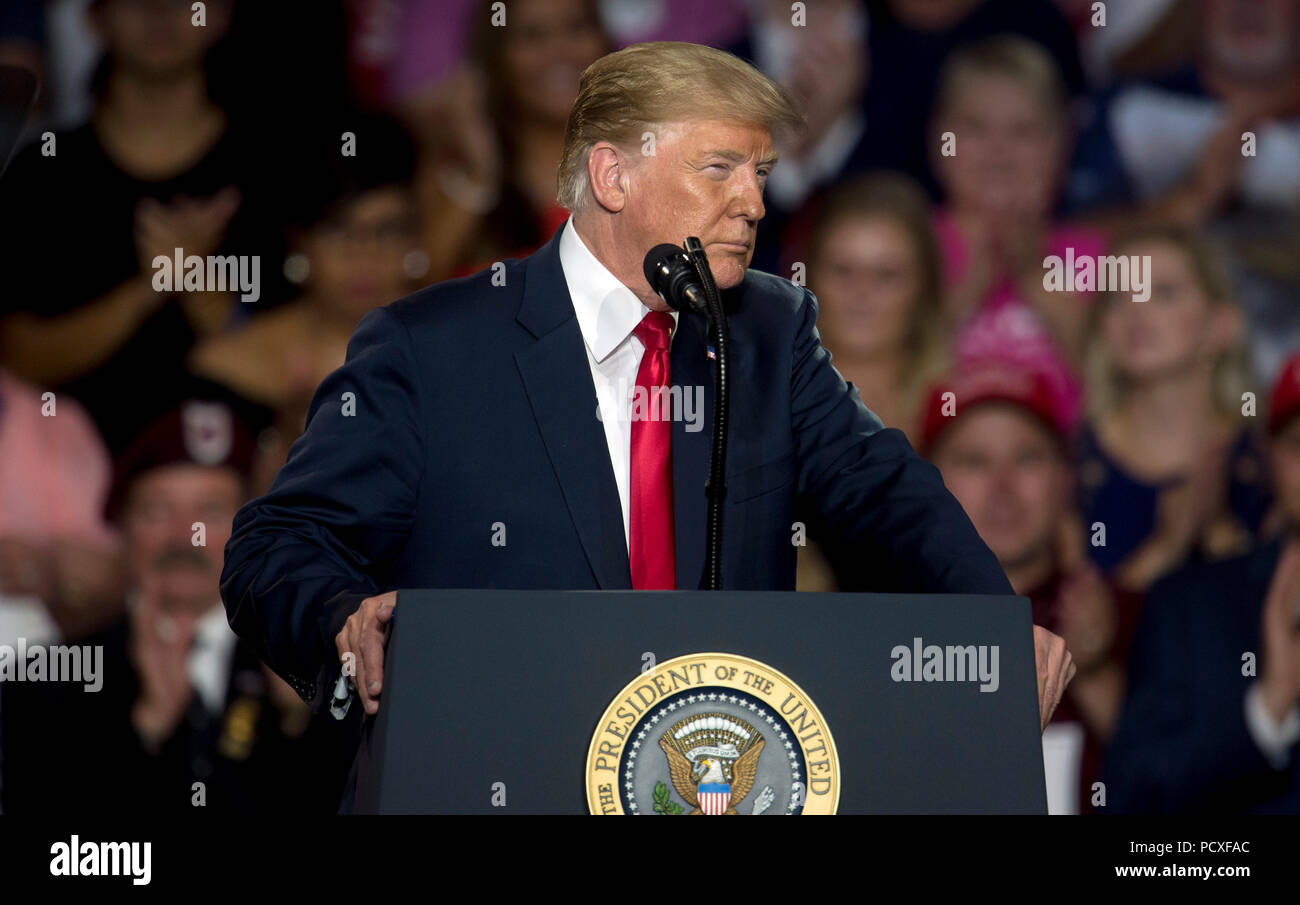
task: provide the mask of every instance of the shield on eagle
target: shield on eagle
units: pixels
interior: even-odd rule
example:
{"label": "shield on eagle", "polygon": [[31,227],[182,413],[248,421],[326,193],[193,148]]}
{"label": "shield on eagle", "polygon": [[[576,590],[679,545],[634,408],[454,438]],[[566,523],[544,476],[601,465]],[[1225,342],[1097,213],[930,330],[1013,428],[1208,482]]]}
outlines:
{"label": "shield on eagle", "polygon": [[724,815],[730,803],[730,783],[702,783],[697,787],[699,806],[704,815]]}

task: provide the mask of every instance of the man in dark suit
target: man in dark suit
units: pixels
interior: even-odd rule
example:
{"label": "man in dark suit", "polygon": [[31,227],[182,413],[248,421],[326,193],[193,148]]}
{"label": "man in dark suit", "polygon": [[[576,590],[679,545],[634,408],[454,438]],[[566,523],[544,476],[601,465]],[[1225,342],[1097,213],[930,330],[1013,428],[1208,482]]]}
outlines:
{"label": "man in dark suit", "polygon": [[1225,561],[1193,564],[1156,583],[1144,603],[1131,654],[1128,694],[1108,756],[1105,776],[1107,811],[1121,813],[1300,813],[1300,631],[1300,355],[1288,361],[1273,389],[1269,420],[1271,472],[1283,525],[1280,536],[1245,555]]}
{"label": "man in dark suit", "polygon": [[[367,315],[352,338],[346,364],[320,385],[306,428],[268,494],[240,510],[228,545],[222,589],[232,626],[307,700],[322,705],[343,660],[355,665],[355,683],[366,712],[376,713],[382,680],[383,638],[400,587],[698,589],[702,578],[711,385],[704,323],[694,315],[677,318],[647,284],[642,268],[645,253],[659,243],[699,236],[730,311],[732,382],[722,585],[731,589],[794,589],[795,522],[802,519],[874,565],[872,590],[1011,594],[1002,570],[932,466],[914,454],[901,431],[885,428],[833,368],[815,330],[816,300],[805,288],[747,268],[763,210],[762,189],[775,161],[771,132],[799,123],[783,89],[731,55],[693,44],[639,44],[603,58],[586,70],[570,119],[559,177],[559,201],[575,214],[539,253],[433,287]],[[1036,628],[1042,718],[1045,724],[1073,670],[1062,639]],[[666,418],[637,404],[667,387],[682,394]]]}
{"label": "man in dark suit", "polygon": [[121,533],[129,581],[125,615],[89,637],[65,639],[84,651],[96,651],[94,681],[0,682],[0,795],[5,813],[176,813],[201,807],[225,813],[330,813],[336,810],[356,741],[356,719],[339,723],[322,714],[317,717],[231,632],[218,597],[217,581],[229,525],[246,495],[256,443],[232,406],[222,400],[195,398],[148,425],[119,459],[108,510]]}

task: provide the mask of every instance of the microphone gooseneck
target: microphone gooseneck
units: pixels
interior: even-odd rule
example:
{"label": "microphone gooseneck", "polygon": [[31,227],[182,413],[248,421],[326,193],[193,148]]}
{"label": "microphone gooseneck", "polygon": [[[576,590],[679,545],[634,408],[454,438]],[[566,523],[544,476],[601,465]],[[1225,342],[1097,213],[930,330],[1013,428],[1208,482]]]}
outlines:
{"label": "microphone gooseneck", "polygon": [[688,237],[685,243],[686,253],[703,287],[709,322],[709,335],[714,368],[715,390],[709,474],[705,488],[708,503],[706,527],[706,566],[703,584],[706,590],[722,590],[723,506],[726,494],[725,481],[729,417],[729,333],[725,310],[704,249],[698,237]]}
{"label": "microphone gooseneck", "polygon": [[643,270],[650,287],[677,311],[701,313],[708,318],[709,357],[713,364],[715,391],[709,473],[704,487],[708,503],[706,526],[706,561],[700,587],[709,590],[720,590],[722,586],[722,515],[726,491],[725,480],[729,404],[728,327],[720,296],[703,247],[698,238],[688,237],[685,249],[671,244],[662,244],[652,249],[644,259]]}

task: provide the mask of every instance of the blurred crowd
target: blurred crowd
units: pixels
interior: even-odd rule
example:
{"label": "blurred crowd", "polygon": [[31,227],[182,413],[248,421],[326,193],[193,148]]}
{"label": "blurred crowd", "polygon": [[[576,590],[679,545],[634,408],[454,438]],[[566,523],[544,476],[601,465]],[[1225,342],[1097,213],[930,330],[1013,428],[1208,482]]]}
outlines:
{"label": "blurred crowd", "polygon": [[[1064,637],[1079,670],[1043,739],[1052,813],[1300,811],[1300,147],[1300,3],[1295,0],[712,0],[334,0],[208,0],[201,26],[182,0],[7,0],[0,14],[0,64],[33,72],[41,86],[0,186],[0,641],[103,645],[106,681],[98,695],[51,684],[0,682],[0,800],[5,810],[191,807],[199,781],[208,806],[226,810],[335,810],[356,741],[357,720],[315,715],[230,634],[216,585],[234,511],[267,488],[300,432],[314,389],[344,358],[349,337],[363,314],[426,285],[533,252],[567,220],[554,195],[566,121],[583,69],[602,54],[642,40],[681,40],[720,46],[748,60],[792,91],[808,121],[770,177],[753,265],[806,285],[818,297],[821,339],[867,406],[935,465],[1042,625]],[[184,254],[259,261],[253,294],[206,283],[158,288],[154,261]],[[800,590],[872,590],[864,558],[813,544],[800,551]],[[1134,263],[1129,286],[1045,282],[1050,257],[1071,261],[1121,256]]]}

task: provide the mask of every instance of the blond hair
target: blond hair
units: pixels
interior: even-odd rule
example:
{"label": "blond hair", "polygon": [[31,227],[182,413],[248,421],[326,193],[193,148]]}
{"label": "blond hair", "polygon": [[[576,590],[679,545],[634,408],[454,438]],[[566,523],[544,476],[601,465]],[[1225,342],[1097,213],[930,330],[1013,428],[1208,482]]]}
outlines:
{"label": "blond hair", "polygon": [[[1153,224],[1132,228],[1120,235],[1112,245],[1111,253],[1118,255],[1125,249],[1140,244],[1156,244],[1168,246],[1178,251],[1189,265],[1193,276],[1211,305],[1240,309],[1218,248],[1193,229],[1179,225]],[[1086,324],[1084,371],[1085,393],[1088,416],[1096,423],[1122,405],[1129,390],[1127,382],[1114,366],[1106,347],[1101,325],[1112,298],[1125,293],[1109,292],[1103,294],[1094,302]],[[1240,411],[1242,393],[1252,387],[1252,374],[1247,336],[1241,331],[1217,357],[1212,366],[1211,383],[1212,400],[1216,410],[1225,415],[1234,415]]]}
{"label": "blond hair", "polygon": [[999,35],[979,42],[954,52],[940,70],[935,108],[940,114],[951,113],[958,96],[978,76],[992,76],[1006,78],[1018,84],[1034,97],[1046,119],[1054,125],[1060,125],[1064,119],[1068,93],[1056,63],[1041,46],[1025,38],[1011,35]]}
{"label": "blond hair", "polygon": [[583,72],[577,97],[567,120],[563,153],[558,173],[558,204],[572,211],[581,210],[589,196],[587,162],[590,151],[597,142],[608,141],[624,150],[642,144],[644,132],[661,125],[693,118],[730,120],[763,125],[775,133],[781,130],[797,131],[804,123],[789,94],[782,87],[739,58],[715,48],[683,42],[652,42],[633,45],[595,61]]}

